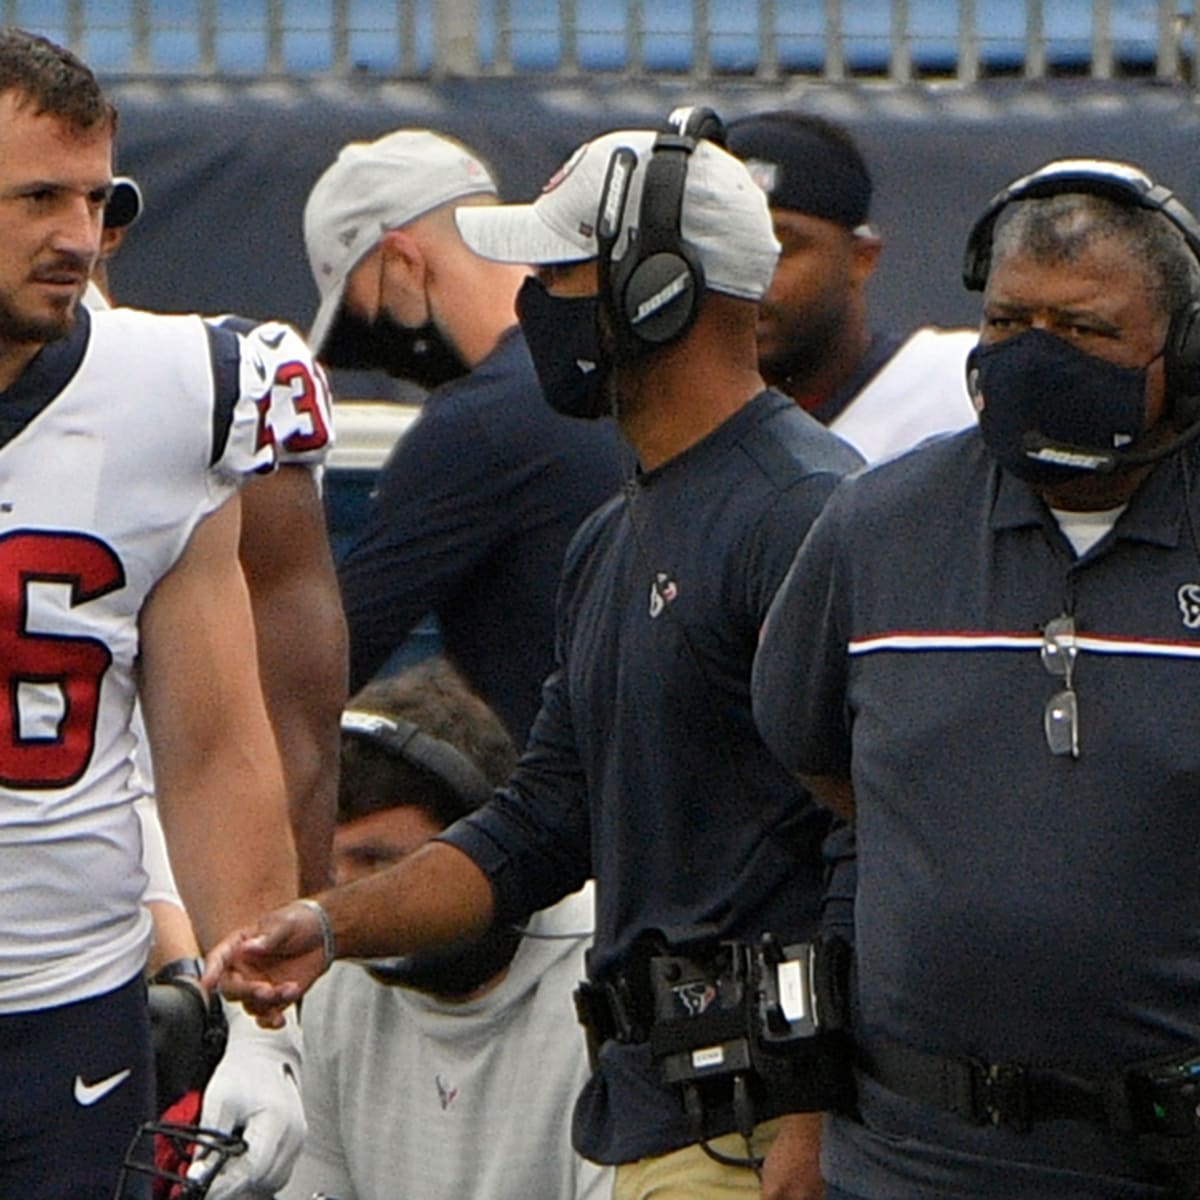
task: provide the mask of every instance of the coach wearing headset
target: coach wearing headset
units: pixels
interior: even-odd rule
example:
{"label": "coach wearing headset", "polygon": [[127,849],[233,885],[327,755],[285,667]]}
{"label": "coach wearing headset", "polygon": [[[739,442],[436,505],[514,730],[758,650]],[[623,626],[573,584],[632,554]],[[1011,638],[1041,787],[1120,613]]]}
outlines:
{"label": "coach wearing headset", "polygon": [[[307,1130],[304,1146],[281,1200],[309,1200],[315,1193],[346,1200],[394,1200],[398,1195],[430,1200],[608,1200],[612,1175],[574,1154],[563,1115],[588,1073],[583,1041],[574,1023],[570,996],[580,976],[593,922],[590,888],[532,916],[525,931],[499,926],[477,943],[405,957],[335,965],[304,1001],[305,1071],[302,1088]],[[341,780],[333,855],[338,884],[370,876],[411,854],[460,816],[482,805],[513,768],[517,751],[499,718],[444,659],[435,656],[360,691],[342,717]]]}
{"label": "coach wearing headset", "polygon": [[1126,164],[1068,159],[1050,164],[1000,193],[977,222],[966,251],[965,283],[984,290],[981,342],[968,361],[980,426],[876,468],[843,486],[821,516],[772,608],[755,664],[754,710],[766,740],[822,799],[858,821],[857,963],[860,1120],[834,1117],[827,1131],[824,1168],[833,1198],[1021,1197],[1026,1200],[1200,1195],[1196,1081],[1200,1076],[1200,571],[1200,448],[1200,227],[1172,194]]}
{"label": "coach wearing headset", "polygon": [[[226,963],[225,984],[260,1009],[295,996],[333,956],[405,952],[543,908],[595,875],[598,916],[588,975],[609,1009],[589,1012],[597,1063],[574,1111],[574,1146],[593,1161],[617,1164],[615,1197],[687,1200],[739,1195],[811,1200],[822,1192],[815,1155],[819,1118],[798,1113],[804,1080],[789,1077],[769,1087],[716,1070],[689,1112],[663,1066],[669,1049],[651,1050],[649,1028],[662,1014],[648,985],[647,957],[664,946],[754,945],[768,931],[788,945],[814,936],[824,874],[819,850],[832,818],[810,800],[767,750],[750,719],[750,669],[759,627],[801,539],[841,476],[859,463],[856,454],[758,376],[755,308],[771,281],[778,251],[765,198],[743,165],[712,142],[692,136],[704,127],[697,113],[675,135],[631,130],[606,135],[578,149],[534,204],[458,211],[464,241],[482,256],[541,265],[518,297],[518,315],[548,401],[581,419],[612,412],[641,463],[621,494],[584,523],[568,552],[559,596],[557,663],[521,764],[493,801],[391,871],[270,915],[252,938],[214,954],[211,975]],[[673,998],[694,1013],[725,997],[703,983]],[[684,1067],[729,1066],[718,1043]]]}

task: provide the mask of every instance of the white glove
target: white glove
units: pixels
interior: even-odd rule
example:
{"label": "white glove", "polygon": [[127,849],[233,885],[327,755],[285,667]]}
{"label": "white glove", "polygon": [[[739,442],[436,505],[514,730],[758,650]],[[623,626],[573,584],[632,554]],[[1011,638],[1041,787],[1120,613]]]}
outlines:
{"label": "white glove", "polygon": [[[245,1153],[230,1160],[217,1176],[208,1194],[209,1200],[232,1200],[236,1197],[272,1196],[285,1185],[304,1142],[306,1127],[300,1091],[301,1035],[294,1007],[288,1010],[283,1030],[263,1030],[240,1004],[223,1002],[230,1031],[226,1049],[204,1092],[200,1125],[227,1133],[238,1130],[248,1146]],[[212,1165],[199,1158],[188,1169],[188,1177],[204,1179]]]}

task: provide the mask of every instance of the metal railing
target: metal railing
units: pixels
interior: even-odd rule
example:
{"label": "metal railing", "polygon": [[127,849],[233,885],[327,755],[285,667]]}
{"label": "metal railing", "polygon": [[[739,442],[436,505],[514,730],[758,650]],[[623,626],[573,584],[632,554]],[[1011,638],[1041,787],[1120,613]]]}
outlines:
{"label": "metal railing", "polygon": [[124,75],[397,77],[429,78],[606,72],[633,76],[740,77],[768,81],[797,75],[832,80],[874,76],[902,83],[917,78],[977,79],[1001,74],[1033,79],[1074,73],[1104,80],[1127,75],[1190,80],[1200,24],[1200,0],[109,0],[0,0],[0,18],[66,42],[101,72]]}

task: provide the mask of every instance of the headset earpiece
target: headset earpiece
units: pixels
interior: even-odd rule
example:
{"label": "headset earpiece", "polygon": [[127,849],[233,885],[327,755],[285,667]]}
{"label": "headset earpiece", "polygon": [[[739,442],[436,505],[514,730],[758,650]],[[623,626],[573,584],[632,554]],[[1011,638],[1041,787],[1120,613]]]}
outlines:
{"label": "headset earpiece", "polygon": [[[612,257],[620,230],[620,219],[613,221],[614,212],[624,212],[625,196],[615,193],[618,186],[628,187],[628,175],[620,169],[619,156],[633,153],[624,147],[614,152],[598,216],[601,299],[620,351],[635,354],[673,342],[684,335],[696,318],[705,284],[704,273],[699,258],[683,238],[681,230],[682,208],[689,161],[697,142],[694,137],[678,133],[658,134],[645,169],[637,221],[629,229],[622,258]],[[709,119],[682,119],[685,129]]]}
{"label": "headset earpiece", "polygon": [[1187,427],[1200,420],[1200,301],[1192,301],[1173,315],[1169,327],[1164,354],[1166,395],[1170,398],[1172,416],[1179,427]]}

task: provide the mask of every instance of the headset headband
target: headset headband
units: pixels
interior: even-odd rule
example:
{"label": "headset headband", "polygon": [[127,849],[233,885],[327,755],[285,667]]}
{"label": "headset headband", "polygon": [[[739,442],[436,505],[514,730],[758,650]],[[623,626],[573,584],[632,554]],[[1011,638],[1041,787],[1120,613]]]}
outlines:
{"label": "headset headband", "polygon": [[1122,204],[1159,212],[1181,232],[1194,256],[1200,261],[1200,222],[1168,187],[1156,184],[1141,171],[1127,164],[1100,160],[1075,159],[1055,162],[1015,181],[993,197],[973,226],[966,243],[962,272],[963,283],[968,290],[979,291],[985,287],[990,267],[995,227],[1004,209],[1019,201],[1062,194],[1081,193],[1102,196]]}
{"label": "headset headband", "polygon": [[676,253],[682,240],[682,208],[689,160],[696,144],[695,139],[685,135],[659,133],[646,168],[639,216],[638,249],[642,257],[661,252]]}
{"label": "headset headband", "polygon": [[724,121],[713,108],[705,106],[681,106],[671,111],[666,124],[677,133],[695,141],[708,140],[723,148],[727,147],[727,131]]}
{"label": "headset headband", "polygon": [[393,756],[425,772],[451,791],[462,803],[466,812],[474,811],[490,799],[494,789],[479,768],[454,746],[425,732],[412,722],[362,710],[347,709],[342,713],[341,733],[360,738],[380,747]]}

